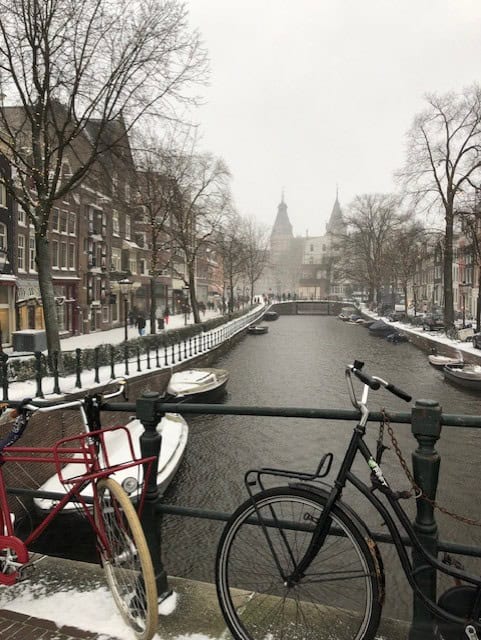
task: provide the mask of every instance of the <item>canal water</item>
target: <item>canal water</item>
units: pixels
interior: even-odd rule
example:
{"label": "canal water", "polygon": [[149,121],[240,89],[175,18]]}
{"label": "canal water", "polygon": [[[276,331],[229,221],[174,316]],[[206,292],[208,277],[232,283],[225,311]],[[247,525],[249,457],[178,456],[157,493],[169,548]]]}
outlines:
{"label": "canal water", "polygon": [[[344,377],[345,365],[356,359],[364,360],[367,371],[387,379],[417,398],[437,399],[446,413],[481,414],[481,397],[445,383],[442,373],[428,365],[426,354],[409,344],[392,344],[381,338],[371,336],[365,328],[339,321],[336,317],[306,316],[281,316],[278,321],[269,324],[269,334],[259,336],[247,335],[226,355],[215,364],[230,371],[227,402],[236,405],[288,406],[351,409]],[[323,452],[332,451],[338,463],[345,450],[354,423],[317,420],[235,416],[188,417],[190,425],[190,439],[185,459],[165,498],[167,503],[230,512],[247,497],[243,482],[245,470],[261,466],[272,466],[313,472]],[[481,458],[481,430],[444,428],[438,448],[442,458],[438,496],[439,502],[450,509],[481,520],[479,493],[479,473]],[[212,582],[216,546],[223,524],[202,520],[166,515],[163,524],[164,562],[169,573]],[[409,619],[412,598],[394,549],[387,545],[381,546],[387,577],[386,614]],[[441,540],[481,545],[481,528],[461,524],[445,515],[437,514]],[[385,454],[383,468],[393,487],[407,490],[409,484],[392,449]],[[357,495],[348,492],[345,499],[365,517],[372,531],[386,531],[378,514]],[[394,411],[408,411],[410,406],[384,390],[370,393],[370,407],[375,410],[385,407]],[[416,446],[408,425],[397,425],[395,433],[407,461]],[[378,426],[370,422],[368,440],[374,447]],[[361,460],[356,468],[367,481],[368,475]],[[414,500],[404,503],[408,512],[414,515]],[[439,592],[452,585],[442,579]],[[474,569],[472,559],[465,568]]]}
{"label": "canal water", "polygon": [[[440,373],[428,365],[426,354],[409,344],[392,344],[381,338],[370,336],[366,328],[341,322],[336,317],[314,316],[282,316],[275,322],[270,322],[268,335],[247,335],[214,364],[230,371],[226,402],[235,405],[286,406],[340,409],[351,409],[344,376],[345,365],[356,359],[364,360],[367,371],[391,381],[417,398],[439,399],[445,413],[481,414],[481,397],[449,385]],[[335,458],[331,477],[345,451],[354,423],[304,419],[233,416],[189,416],[190,438],[183,462],[165,497],[166,503],[231,513],[247,496],[242,480],[247,469],[265,466],[314,471],[322,453],[333,451]],[[442,457],[438,501],[448,508],[481,520],[478,479],[481,459],[481,430],[457,429],[445,427],[438,448]],[[213,582],[216,546],[224,523],[167,515],[163,519],[163,560],[168,574]],[[412,598],[393,547],[381,545],[387,577],[386,615],[409,619]],[[481,546],[481,528],[463,525],[439,513],[440,539]],[[85,559],[77,530],[73,528],[52,530],[48,543],[57,549],[61,544],[70,550],[67,555]],[[345,498],[367,521],[371,530],[385,532],[380,516],[359,496],[347,490]],[[385,474],[395,489],[408,489],[409,484],[392,450],[386,452],[382,463]],[[382,389],[370,394],[370,408],[376,410],[385,407],[394,411],[408,411],[410,406]],[[410,433],[410,425],[397,425],[396,436],[407,461],[416,445]],[[367,440],[374,447],[378,426],[370,422]],[[367,482],[369,474],[360,460],[356,470]],[[414,500],[404,502],[407,512],[414,514]],[[452,585],[444,579],[439,587],[440,591]],[[466,567],[480,573],[470,560]]]}

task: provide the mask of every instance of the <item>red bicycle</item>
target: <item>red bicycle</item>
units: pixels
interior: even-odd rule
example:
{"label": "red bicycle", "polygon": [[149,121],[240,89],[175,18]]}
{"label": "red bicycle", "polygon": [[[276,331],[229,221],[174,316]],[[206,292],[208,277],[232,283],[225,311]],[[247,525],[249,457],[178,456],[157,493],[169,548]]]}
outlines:
{"label": "red bicycle", "polygon": [[[129,430],[125,427],[90,430],[85,408],[90,399],[82,399],[54,404],[37,403],[29,399],[21,402],[18,408],[8,411],[8,418],[13,420],[11,430],[0,442],[0,585],[12,585],[23,578],[27,571],[38,559],[29,550],[30,545],[35,541],[70,501],[74,501],[78,509],[87,519],[95,533],[100,560],[115,602],[125,622],[131,627],[139,640],[150,640],[156,631],[158,619],[157,586],[151,558],[138,514],[142,509],[145,490],[145,484],[135,507],[120,484],[111,477],[115,472],[137,467],[140,476],[141,464],[148,473],[154,458],[136,458]],[[10,462],[52,463],[65,489],[65,494],[23,541],[15,535],[13,519],[8,506],[7,493],[2,466]],[[33,414],[65,409],[79,407],[86,432],[76,436],[60,439],[51,447],[22,447],[14,444],[21,438]],[[125,437],[125,462],[114,464],[109,463],[108,437],[115,430]],[[106,400],[121,394],[126,381],[116,381],[120,388],[111,394],[95,395],[96,401]],[[72,462],[78,473],[65,477],[64,468],[72,469]],[[90,484],[91,491],[83,492]],[[3,405],[0,410],[7,409],[9,405]],[[93,497],[86,497],[87,492]]]}

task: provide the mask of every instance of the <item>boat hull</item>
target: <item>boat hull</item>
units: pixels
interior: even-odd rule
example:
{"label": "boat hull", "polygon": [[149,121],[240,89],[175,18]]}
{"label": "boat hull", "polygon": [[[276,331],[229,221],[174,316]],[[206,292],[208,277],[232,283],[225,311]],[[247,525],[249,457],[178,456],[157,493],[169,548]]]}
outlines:
{"label": "boat hull", "polygon": [[193,402],[213,402],[223,397],[226,392],[226,387],[229,377],[228,371],[223,369],[206,368],[204,369],[190,369],[177,372],[172,375],[167,387],[167,393],[172,401]]}
{"label": "boat hull", "polygon": [[428,360],[430,365],[439,370],[443,370],[444,366],[449,365],[459,365],[463,364],[463,360],[459,358],[452,357],[446,356],[433,355],[429,355]]}
{"label": "boat hull", "polygon": [[[166,414],[157,427],[162,437],[162,441],[157,474],[157,486],[160,493],[165,491],[175,475],[182,460],[188,440],[188,425],[180,414]],[[107,438],[110,463],[114,465],[125,461],[127,455],[130,459],[130,451],[125,452],[125,440],[121,431],[112,432],[110,442]],[[139,439],[144,430],[142,423],[138,420],[133,420],[126,425],[130,433],[134,450],[135,457],[141,457]],[[56,473],[40,487],[38,491],[46,491],[54,493],[65,494],[65,488]],[[45,514],[51,511],[58,502],[49,498],[34,498],[35,509],[41,513]],[[134,467],[114,473],[111,477],[121,484],[128,477],[136,476],[141,468]],[[64,477],[74,476],[78,474],[79,464],[69,463],[62,471]],[[68,503],[60,513],[60,515],[74,514],[78,513],[75,503]],[[92,498],[92,488],[89,484],[81,495]],[[138,497],[138,491],[134,491],[130,496],[133,501]]]}
{"label": "boat hull", "polygon": [[259,325],[252,325],[248,327],[247,332],[248,333],[254,335],[262,335],[268,333],[268,328],[267,326]]}
{"label": "boat hull", "polygon": [[469,390],[481,392],[481,367],[477,365],[446,365],[443,369],[445,379],[452,383]]}

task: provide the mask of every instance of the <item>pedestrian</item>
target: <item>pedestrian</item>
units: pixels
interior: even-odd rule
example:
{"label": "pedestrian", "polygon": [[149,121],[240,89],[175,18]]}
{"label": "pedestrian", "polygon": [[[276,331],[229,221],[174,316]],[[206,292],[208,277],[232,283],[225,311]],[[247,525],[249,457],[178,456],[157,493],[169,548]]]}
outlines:
{"label": "pedestrian", "polygon": [[143,315],[139,315],[137,319],[137,326],[140,337],[141,336],[145,335],[145,331],[146,323],[145,317]]}
{"label": "pedestrian", "polygon": [[163,313],[164,323],[167,325],[169,321],[170,311],[168,306],[166,306]]}

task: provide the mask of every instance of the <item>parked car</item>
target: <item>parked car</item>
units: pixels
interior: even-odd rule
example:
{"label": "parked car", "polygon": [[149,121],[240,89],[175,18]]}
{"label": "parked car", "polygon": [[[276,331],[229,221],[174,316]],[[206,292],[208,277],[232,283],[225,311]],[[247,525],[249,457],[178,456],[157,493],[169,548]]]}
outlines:
{"label": "parked car", "polygon": [[481,333],[475,333],[472,337],[472,342],[474,347],[480,349],[481,349]]}
{"label": "parked car", "polygon": [[441,316],[433,314],[426,314],[423,319],[422,326],[424,330],[430,331],[443,330],[445,325],[444,322],[444,318]]}

